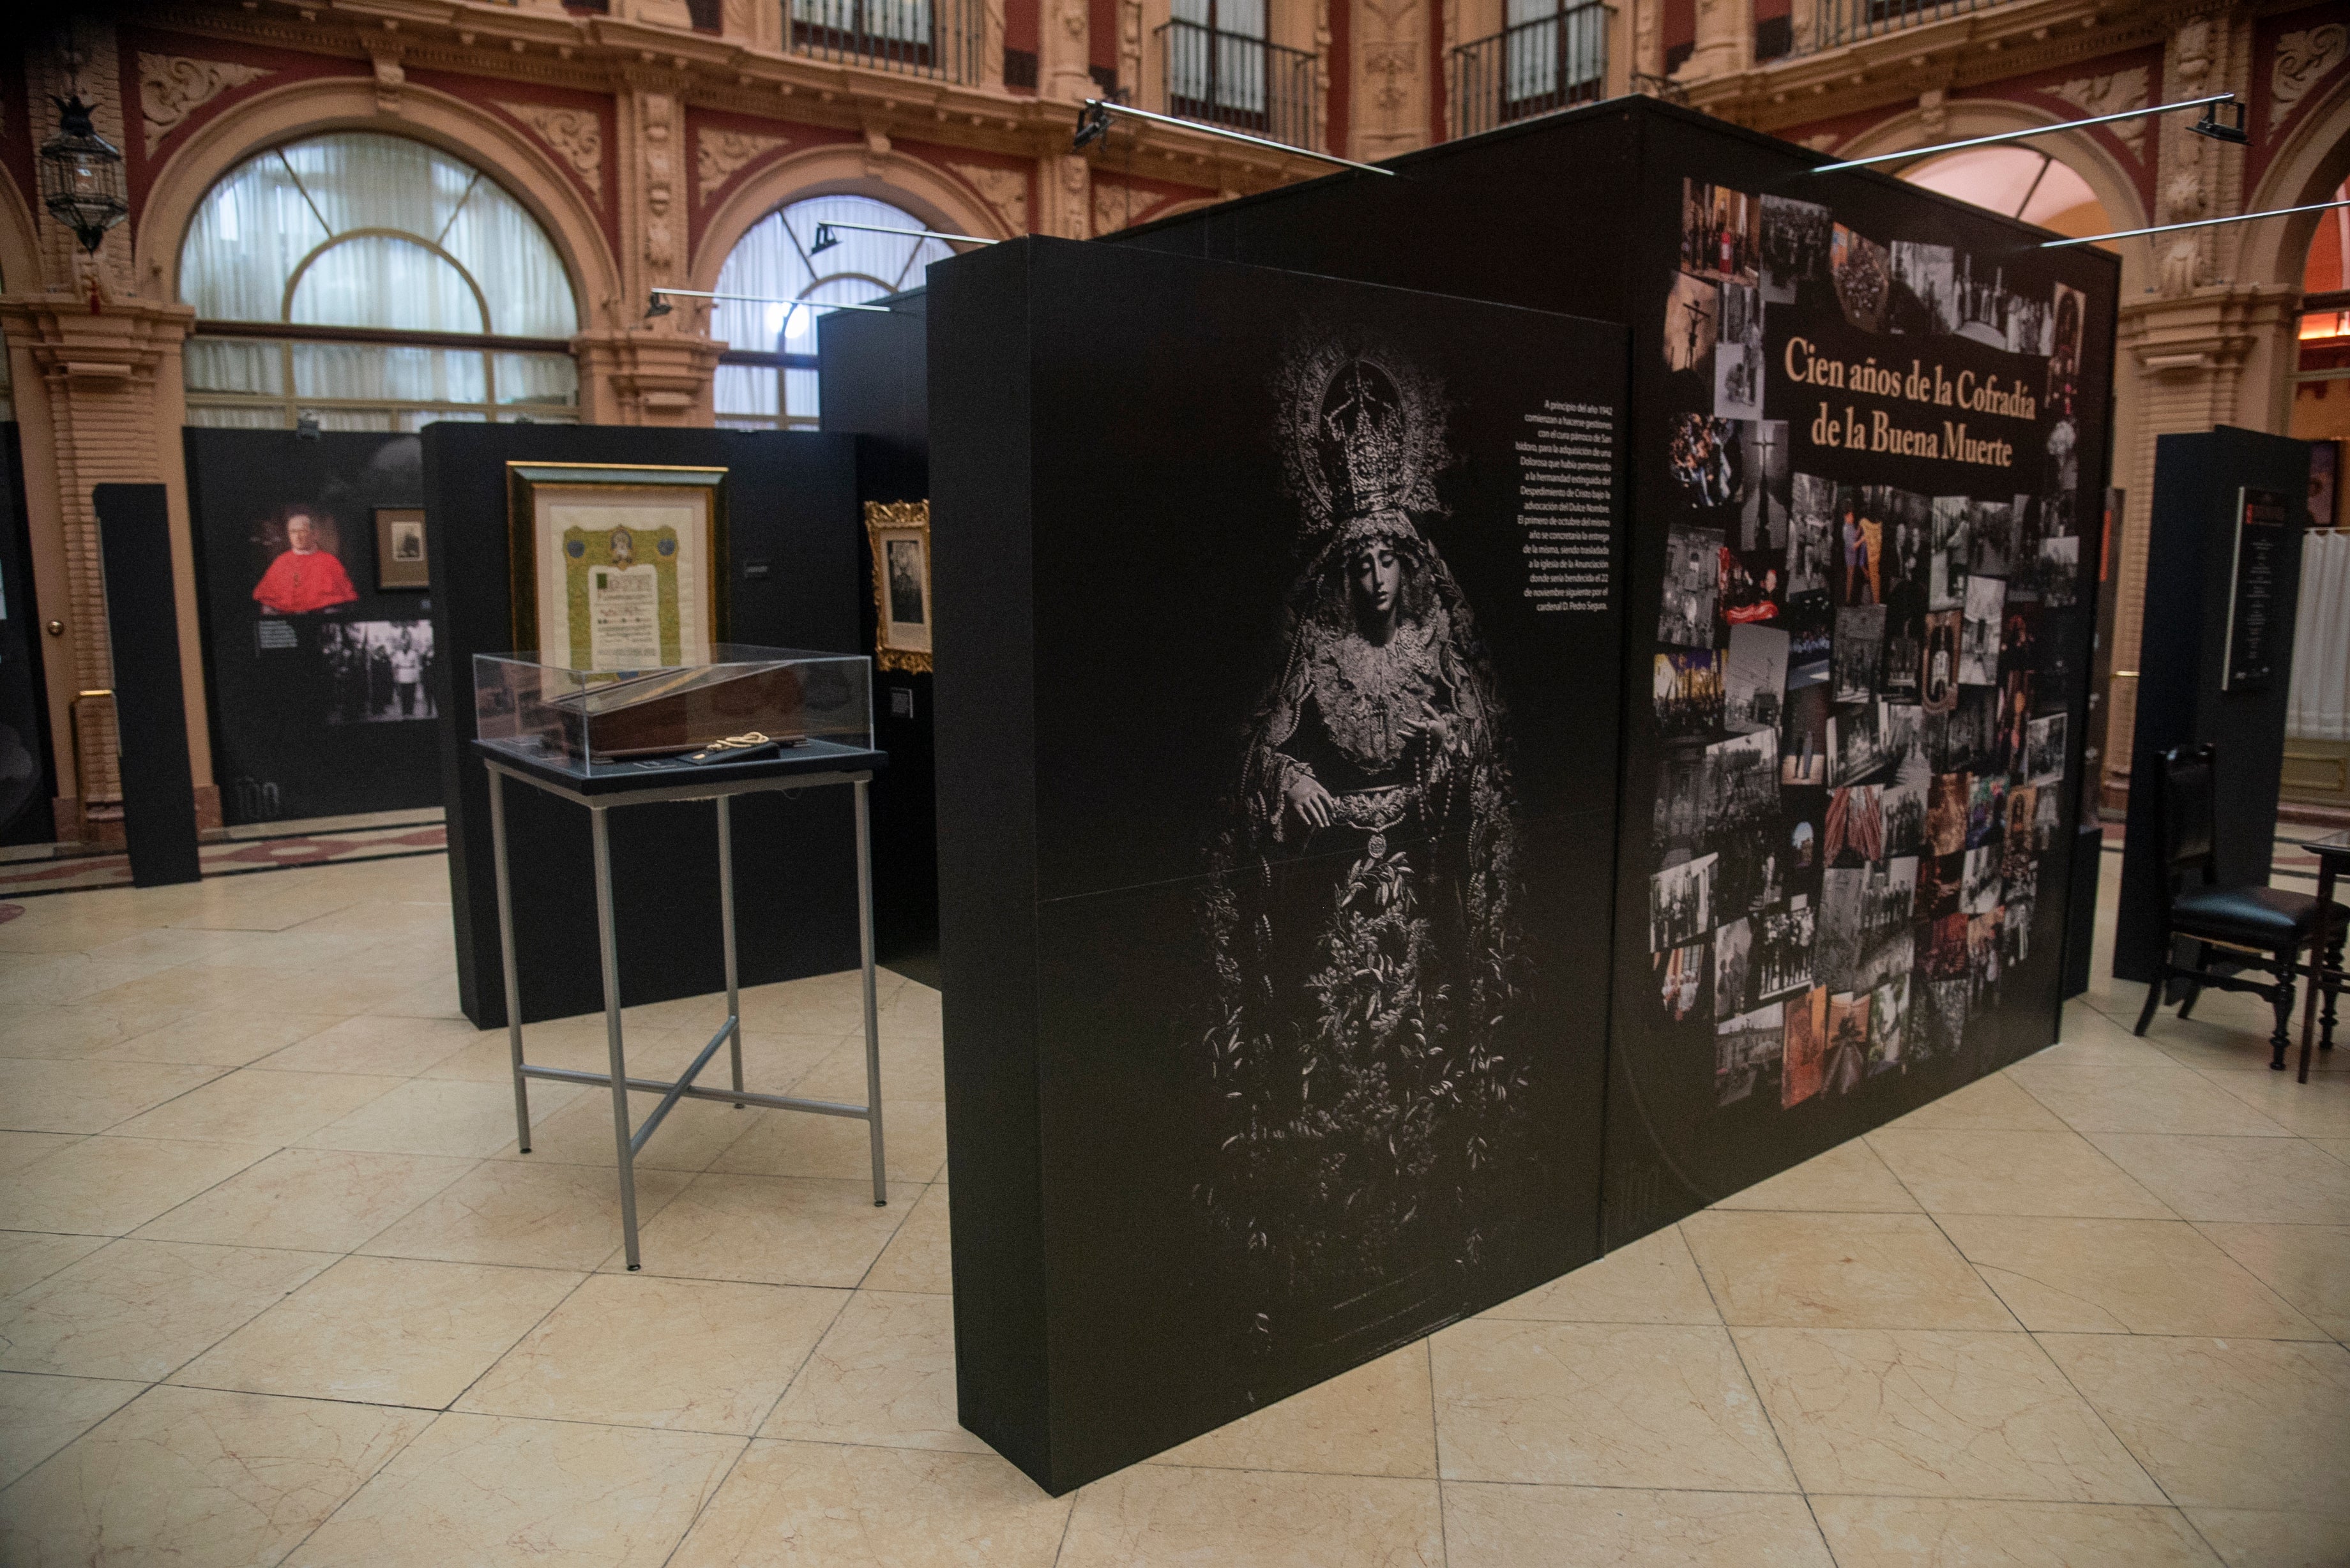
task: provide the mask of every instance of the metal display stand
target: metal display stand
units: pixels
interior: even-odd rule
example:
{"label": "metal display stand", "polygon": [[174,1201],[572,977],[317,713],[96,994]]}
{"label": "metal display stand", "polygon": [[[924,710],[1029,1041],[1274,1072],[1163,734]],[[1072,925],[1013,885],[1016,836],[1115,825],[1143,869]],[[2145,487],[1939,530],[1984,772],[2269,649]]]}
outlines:
{"label": "metal display stand", "polygon": [[[816,741],[772,759],[696,767],[677,763],[591,769],[476,740],[488,772],[497,906],[520,1151],[531,1151],[527,1079],[608,1085],[611,1092],[626,1264],[632,1272],[640,1264],[633,1158],[681,1098],[687,1097],[864,1120],[869,1130],[874,1204],[887,1204],[879,1068],[870,864],[868,784],[886,754]],[[730,802],[736,795],[842,784],[854,786],[868,1099],[864,1106],[752,1092],[744,1087],[738,992]],[[626,1069],[607,815],[619,806],[704,800],[715,803],[727,1015],[722,1025],[674,1082],[629,1076]],[[535,1064],[525,1061],[503,790],[509,777],[590,811],[598,931],[609,1066],[606,1074]],[[722,1044],[731,1046],[732,1089],[715,1091],[694,1083]],[[663,1098],[633,1131],[628,1100],[628,1091],[659,1092]]]}

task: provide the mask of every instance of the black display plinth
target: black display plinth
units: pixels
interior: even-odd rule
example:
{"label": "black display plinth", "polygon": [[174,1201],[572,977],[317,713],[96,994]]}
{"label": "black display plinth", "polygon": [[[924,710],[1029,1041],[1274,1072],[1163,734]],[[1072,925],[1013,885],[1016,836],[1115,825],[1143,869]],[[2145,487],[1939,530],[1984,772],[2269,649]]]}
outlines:
{"label": "black display plinth", "polygon": [[[461,1005],[484,1029],[505,1023],[485,774],[473,758],[473,655],[515,649],[509,587],[506,463],[516,461],[723,466],[729,470],[730,641],[854,654],[865,651],[858,635],[853,440],[814,433],[438,423],[422,432],[441,750]],[[843,791],[822,791],[804,798],[761,794],[741,802],[733,822],[742,984],[756,984],[857,966],[852,807]],[[652,805],[622,815],[609,830],[623,1002],[629,1005],[713,992],[723,985],[716,878],[700,873],[716,856],[715,825],[708,813],[685,805]],[[511,797],[506,826],[515,863],[531,867],[514,890],[524,1021],[593,1012],[603,1006],[588,827],[579,813],[534,789]]]}
{"label": "black display plinth", "polygon": [[2266,680],[2227,686],[2239,517],[2246,489],[2306,497],[2309,442],[2237,428],[2220,426],[2209,432],[2160,435],[2157,446],[2131,763],[2131,780],[2114,961],[2116,978],[2150,981],[2158,962],[2158,918],[2164,886],[2158,819],[2161,752],[2210,742],[2218,747],[2216,871],[2223,885],[2264,885],[2270,876],[2281,774],[2305,505],[2297,505],[2262,606],[2276,664]]}
{"label": "black display plinth", "polygon": [[92,489],[105,581],[126,841],[134,887],[150,887],[197,881],[202,875],[173,574],[165,568],[172,555],[164,485],[113,483]]}
{"label": "black display plinth", "polygon": [[[1603,317],[1630,327],[1631,517],[1621,794],[1626,807],[1616,887],[1605,1231],[1612,1248],[1808,1158],[2055,1039],[2082,764],[2098,500],[2105,479],[2118,263],[2086,249],[2043,250],[2043,233],[1867,171],[1815,175],[1823,155],[1643,97],[1559,114],[1388,161],[1401,177],[1344,172],[1118,234],[1110,244],[1274,266]],[[1964,775],[1969,794],[1954,846],[1929,857],[1912,850],[1912,780],[1879,753],[1897,736],[1929,781]],[[2012,807],[2012,780],[2051,792],[2054,817],[2026,823],[2012,876],[1983,860],[1991,825],[1973,822],[1975,777],[1998,783],[1981,806]],[[1957,864],[1905,920],[1895,911],[1900,859]],[[1936,530],[1965,536],[1928,621],[1908,593],[1932,567]],[[1767,791],[1742,784],[1765,730],[1776,730],[1796,764]],[[1726,706],[1758,670],[1781,699],[1774,722]],[[1811,981],[1815,924],[1837,910],[1829,984]],[[1943,652],[1937,697],[1952,713],[1880,721],[1875,703],[1916,712]],[[2039,739],[2038,763],[2018,775],[2001,714]],[[1877,1051],[1879,979],[1901,1049]],[[1888,826],[1882,786],[1900,783],[1901,814]],[[1792,555],[1790,512],[1813,518]],[[1722,980],[1739,988],[1731,1009],[1716,1016]],[[1835,797],[1847,777],[1878,795]]]}
{"label": "black display plinth", "polygon": [[931,273],[931,396],[938,585],[941,937],[961,1419],[1056,1494],[1309,1386],[1576,1266],[1596,1255],[1604,998],[1615,814],[1623,334],[1562,316],[1095,245],[1030,238],[941,264]]}
{"label": "black display plinth", "polygon": [[[920,502],[929,498],[926,297],[919,288],[887,298],[888,312],[834,312],[818,317],[819,403],[823,430],[857,436],[858,502]],[[933,678],[931,672],[876,669],[875,728],[877,742],[891,756],[892,767],[871,784],[876,938],[882,962],[926,984],[938,984],[938,901]],[[872,558],[860,524],[858,548],[861,572],[860,622],[867,649],[874,649],[876,602],[871,588]]]}

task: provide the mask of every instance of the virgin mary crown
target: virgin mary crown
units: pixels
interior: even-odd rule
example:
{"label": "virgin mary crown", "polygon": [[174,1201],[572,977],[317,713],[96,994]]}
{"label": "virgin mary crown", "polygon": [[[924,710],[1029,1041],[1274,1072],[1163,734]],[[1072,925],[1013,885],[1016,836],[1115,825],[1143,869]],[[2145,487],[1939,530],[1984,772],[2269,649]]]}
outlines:
{"label": "virgin mary crown", "polygon": [[1341,366],[1326,389],[1320,411],[1316,456],[1330,493],[1333,516],[1343,529],[1380,514],[1399,513],[1411,479],[1408,418],[1399,389],[1384,371],[1360,358]]}

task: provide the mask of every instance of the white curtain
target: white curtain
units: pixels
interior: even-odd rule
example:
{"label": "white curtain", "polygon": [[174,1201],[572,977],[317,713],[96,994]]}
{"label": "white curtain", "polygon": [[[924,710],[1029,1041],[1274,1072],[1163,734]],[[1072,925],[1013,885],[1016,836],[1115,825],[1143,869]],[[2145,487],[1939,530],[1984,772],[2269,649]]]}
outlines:
{"label": "white curtain", "polygon": [[2303,740],[2350,741],[2350,534],[2312,533],[2304,537],[2287,723],[2287,735]]}

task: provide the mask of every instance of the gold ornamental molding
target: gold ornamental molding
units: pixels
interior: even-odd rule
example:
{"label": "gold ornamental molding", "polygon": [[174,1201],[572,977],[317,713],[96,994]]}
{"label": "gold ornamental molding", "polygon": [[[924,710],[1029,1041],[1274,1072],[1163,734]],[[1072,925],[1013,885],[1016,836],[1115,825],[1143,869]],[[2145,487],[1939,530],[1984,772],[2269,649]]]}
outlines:
{"label": "gold ornamental molding", "polygon": [[136,56],[146,152],[152,155],[165,139],[195,110],[224,92],[276,73],[266,69],[242,64],[142,52]]}
{"label": "gold ornamental molding", "polygon": [[748,164],[790,144],[790,139],[781,135],[763,134],[736,130],[713,130],[705,126],[696,130],[697,186],[700,198],[705,201]]}
{"label": "gold ornamental molding", "polygon": [[494,106],[527,126],[586,182],[600,205],[603,201],[603,142],[601,119],[593,109],[528,102],[497,101]]}

